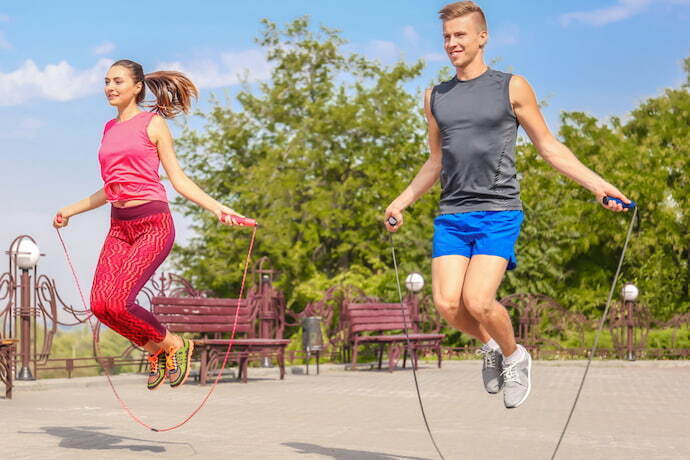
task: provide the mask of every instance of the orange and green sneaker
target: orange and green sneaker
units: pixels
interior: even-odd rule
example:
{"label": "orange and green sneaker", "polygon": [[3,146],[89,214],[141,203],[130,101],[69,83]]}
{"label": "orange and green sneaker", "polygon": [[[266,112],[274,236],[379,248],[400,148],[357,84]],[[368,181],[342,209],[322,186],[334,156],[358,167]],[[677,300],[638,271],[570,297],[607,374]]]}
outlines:
{"label": "orange and green sneaker", "polygon": [[191,366],[191,360],[194,347],[194,342],[182,337],[183,345],[176,349],[171,347],[166,355],[166,364],[167,374],[171,387],[174,388],[183,384],[187,379]]}
{"label": "orange and green sneaker", "polygon": [[149,373],[147,385],[149,390],[155,390],[162,384],[166,376],[166,359],[162,349],[158,353],[148,356],[149,366]]}

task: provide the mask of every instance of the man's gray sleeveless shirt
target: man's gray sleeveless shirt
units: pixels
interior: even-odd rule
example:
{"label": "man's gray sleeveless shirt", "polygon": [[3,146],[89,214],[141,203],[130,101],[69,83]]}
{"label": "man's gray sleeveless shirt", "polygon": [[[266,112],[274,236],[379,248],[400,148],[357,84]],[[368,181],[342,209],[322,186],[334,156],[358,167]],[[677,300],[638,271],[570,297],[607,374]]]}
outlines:
{"label": "man's gray sleeveless shirt", "polygon": [[518,122],[510,104],[509,93],[510,74],[488,69],[485,73],[471,80],[461,81],[455,77],[434,87],[431,94],[431,110],[440,130],[441,135],[442,157],[440,214],[476,211],[522,210],[515,164],[515,151]]}

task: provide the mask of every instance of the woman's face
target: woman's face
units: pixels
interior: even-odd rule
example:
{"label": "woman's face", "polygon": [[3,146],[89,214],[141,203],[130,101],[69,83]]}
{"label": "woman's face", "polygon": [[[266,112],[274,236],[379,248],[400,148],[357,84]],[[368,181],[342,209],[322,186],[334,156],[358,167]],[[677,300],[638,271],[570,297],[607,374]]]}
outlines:
{"label": "woman's face", "polygon": [[110,105],[118,107],[126,107],[135,98],[142,88],[142,82],[134,83],[131,73],[127,68],[120,66],[112,66],[106,74],[104,90],[106,97]]}

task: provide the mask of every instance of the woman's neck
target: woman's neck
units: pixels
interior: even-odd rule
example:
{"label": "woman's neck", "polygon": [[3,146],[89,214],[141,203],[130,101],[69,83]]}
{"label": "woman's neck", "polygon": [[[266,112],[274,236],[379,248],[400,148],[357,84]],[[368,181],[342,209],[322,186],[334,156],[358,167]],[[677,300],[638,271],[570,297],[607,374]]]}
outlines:
{"label": "woman's neck", "polygon": [[118,108],[118,115],[117,120],[120,122],[126,121],[140,113],[141,109],[135,104],[131,104],[124,108]]}

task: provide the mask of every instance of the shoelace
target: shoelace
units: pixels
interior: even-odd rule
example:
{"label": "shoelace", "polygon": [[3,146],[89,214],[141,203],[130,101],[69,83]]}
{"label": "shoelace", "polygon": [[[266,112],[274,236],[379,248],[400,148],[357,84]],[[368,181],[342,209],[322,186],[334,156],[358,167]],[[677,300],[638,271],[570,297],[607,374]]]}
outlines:
{"label": "shoelace", "polygon": [[160,352],[154,355],[149,355],[148,358],[150,370],[150,373],[154,374],[158,372],[158,365]]}
{"label": "shoelace", "polygon": [[518,362],[506,365],[504,362],[504,368],[502,374],[504,378],[504,383],[511,382],[516,382],[520,383],[518,376],[517,367]]}
{"label": "shoelace", "polygon": [[494,368],[497,367],[496,358],[496,354],[494,350],[488,350],[481,348],[479,349],[478,349],[476,353],[481,354],[485,355],[483,356],[485,367],[490,367]]}
{"label": "shoelace", "polygon": [[176,356],[176,352],[177,350],[173,347],[171,347],[166,355],[166,367],[168,370],[172,370],[177,368]]}

